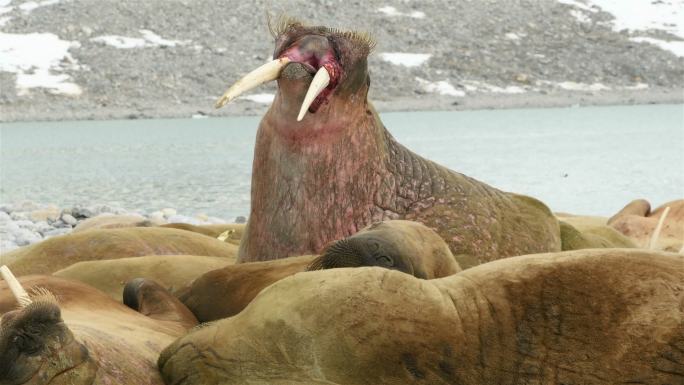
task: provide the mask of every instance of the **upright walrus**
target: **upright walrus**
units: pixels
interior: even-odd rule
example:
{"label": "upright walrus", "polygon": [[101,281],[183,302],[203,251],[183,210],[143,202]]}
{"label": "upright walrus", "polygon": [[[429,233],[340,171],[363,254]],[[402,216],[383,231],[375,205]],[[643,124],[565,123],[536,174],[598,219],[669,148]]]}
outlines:
{"label": "upright walrus", "polygon": [[418,156],[397,142],[385,128],[367,98],[370,82],[366,59],[373,47],[373,41],[365,34],[322,27],[310,27],[294,21],[286,21],[272,29],[275,39],[274,60],[249,73],[229,89],[217,103],[219,108],[242,93],[268,81],[278,80],[278,93],[258,128],[253,165],[250,217],[238,256],[239,262],[275,259],[289,256],[320,253],[329,242],[349,236],[373,222],[389,219],[406,219],[420,222],[437,231],[447,242],[453,254],[465,256],[472,265],[508,256],[561,250],[558,221],[544,204],[532,198],[501,191]]}

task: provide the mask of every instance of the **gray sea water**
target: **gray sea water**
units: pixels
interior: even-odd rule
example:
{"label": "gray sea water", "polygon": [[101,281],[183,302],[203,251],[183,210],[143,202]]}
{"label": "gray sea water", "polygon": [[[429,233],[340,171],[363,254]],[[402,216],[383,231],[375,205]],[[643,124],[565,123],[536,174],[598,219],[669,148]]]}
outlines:
{"label": "gray sea water", "polygon": [[[655,206],[674,199],[684,198],[684,105],[644,105],[626,106],[448,112],[406,112],[381,114],[384,124],[401,143],[421,155],[501,189],[530,195],[541,199],[555,211],[594,215],[611,215],[633,199],[646,198]],[[197,119],[12,123],[0,125],[0,204],[28,200],[65,207],[103,203],[147,212],[171,206],[187,216],[202,213],[227,219],[248,214],[252,157],[258,117]]]}

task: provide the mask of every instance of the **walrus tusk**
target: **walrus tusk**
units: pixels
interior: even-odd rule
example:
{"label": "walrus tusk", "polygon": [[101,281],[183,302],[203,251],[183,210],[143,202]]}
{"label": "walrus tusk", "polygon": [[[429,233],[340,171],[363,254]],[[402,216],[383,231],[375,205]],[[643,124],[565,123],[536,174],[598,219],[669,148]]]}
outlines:
{"label": "walrus tusk", "polygon": [[4,280],[5,280],[20,306],[23,307],[27,306],[32,303],[30,297],[10,270],[7,266],[4,265],[0,267],[0,274]]}
{"label": "walrus tusk", "polygon": [[648,249],[653,250],[657,249],[656,248],[658,239],[665,219],[669,213],[670,209],[670,206],[667,206],[664,210],[660,217],[656,227],[653,233],[648,246]]}
{"label": "walrus tusk", "polygon": [[301,121],[311,105],[320,92],[326,88],[330,82],[330,76],[328,72],[325,67],[321,67],[317,72],[314,77],[308,89],[307,93],[301,106],[297,121]]}
{"label": "walrus tusk", "polygon": [[281,71],[291,60],[286,57],[282,57],[269,62],[261,66],[244,76],[231,86],[215,104],[215,108],[220,108],[236,98],[243,93],[252,89],[264,83],[278,79]]}

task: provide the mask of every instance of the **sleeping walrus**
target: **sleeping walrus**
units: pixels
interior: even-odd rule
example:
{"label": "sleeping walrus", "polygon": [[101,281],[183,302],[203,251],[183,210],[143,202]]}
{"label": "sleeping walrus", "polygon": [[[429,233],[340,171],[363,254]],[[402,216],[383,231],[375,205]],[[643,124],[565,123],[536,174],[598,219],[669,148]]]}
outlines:
{"label": "sleeping walrus", "polygon": [[385,128],[367,97],[370,84],[367,62],[373,43],[366,35],[321,27],[308,27],[296,22],[284,22],[275,31],[274,60],[248,74],[231,87],[217,103],[218,108],[242,93],[267,81],[277,80],[279,89],[258,130],[253,163],[250,218],[240,248],[238,260],[244,262],[282,258],[295,255],[319,254],[329,242],[349,236],[373,222],[388,219],[406,219],[420,222],[437,231],[447,242],[454,255],[464,255],[475,264],[507,256],[561,250],[558,221],[544,204],[530,197],[504,192],[418,156],[397,142]]}
{"label": "sleeping walrus", "polygon": [[[155,364],[161,350],[196,324],[196,320],[186,308],[166,291],[152,282],[137,282],[129,291],[129,301],[136,305],[134,311],[93,288],[81,283],[50,276],[27,276],[20,278],[21,284],[10,278],[11,286],[0,280],[0,314],[2,318],[0,326],[0,384],[54,385],[59,384],[83,385],[118,384],[135,384],[164,385]],[[25,290],[35,290],[33,297],[28,295]]]}
{"label": "sleeping walrus", "polygon": [[237,264],[207,272],[193,281],[188,287],[178,292],[179,299],[190,309],[200,322],[205,322],[232,316],[240,312],[265,288],[279,280],[295,274],[307,271],[347,267],[361,267],[376,266],[399,271],[423,279],[442,278],[461,271],[459,265],[443,240],[432,230],[417,222],[394,220],[375,223],[350,237],[334,242],[327,247],[322,256],[309,256],[291,257],[275,260]]}
{"label": "sleeping walrus", "polygon": [[158,365],[166,382],[175,385],[285,384],[372,385],[417,384],[681,384],[684,365],[684,273],[680,255],[634,249],[596,249],[515,257],[484,264],[445,278],[424,281],[400,272],[374,267],[326,270],[293,275],[266,288],[239,314],[191,331],[162,352]]}

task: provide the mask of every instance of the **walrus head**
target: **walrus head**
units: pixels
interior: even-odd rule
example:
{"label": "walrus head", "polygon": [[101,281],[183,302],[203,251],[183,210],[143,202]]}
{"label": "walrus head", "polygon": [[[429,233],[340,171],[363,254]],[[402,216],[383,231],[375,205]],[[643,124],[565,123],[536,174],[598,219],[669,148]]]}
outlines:
{"label": "walrus head", "polygon": [[308,271],[348,267],[352,267],[375,266],[399,271],[425,279],[423,272],[415,271],[409,257],[401,253],[397,245],[373,234],[366,234],[360,233],[354,236],[334,242],[327,247],[322,255],[314,260],[307,268]]}
{"label": "walrus head", "polygon": [[365,101],[369,83],[367,64],[367,57],[375,44],[366,33],[350,32],[319,26],[306,26],[299,22],[285,19],[270,29],[275,39],[275,49],[272,61],[254,70],[235,83],[215,104],[218,109],[243,93],[268,81],[278,80],[279,90],[273,105],[279,107],[282,114],[293,122],[305,120],[306,112],[320,115],[310,121],[320,124],[321,115],[334,114],[326,117],[325,121],[333,121],[340,116],[341,111],[335,107],[337,99],[343,99],[347,104],[351,98]]}
{"label": "walrus head", "polygon": [[20,305],[20,309],[5,313],[0,323],[0,384],[45,384],[58,383],[91,384],[94,380],[97,367],[90,357],[87,347],[76,340],[73,334],[62,320],[60,309],[54,296],[46,290],[37,290],[31,298],[23,289],[7,268],[3,266],[3,275],[16,297]]}

